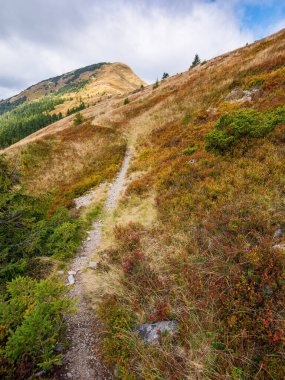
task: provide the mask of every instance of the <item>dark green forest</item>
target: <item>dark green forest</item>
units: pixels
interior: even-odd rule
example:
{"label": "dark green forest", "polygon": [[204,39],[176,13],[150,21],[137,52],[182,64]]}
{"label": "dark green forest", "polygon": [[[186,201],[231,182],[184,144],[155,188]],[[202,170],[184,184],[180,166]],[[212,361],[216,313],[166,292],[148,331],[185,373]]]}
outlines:
{"label": "dark green forest", "polygon": [[15,143],[25,137],[50,124],[62,118],[61,112],[57,115],[56,113],[50,114],[58,104],[62,104],[65,100],[63,98],[55,97],[47,97],[37,101],[22,104],[12,110],[0,115],[0,148],[4,148]]}
{"label": "dark green forest", "polygon": [[17,107],[25,102],[26,102],[27,98],[28,97],[24,96],[16,100],[17,101],[12,102],[8,99],[9,100],[4,100],[0,101],[0,115],[1,115]]}

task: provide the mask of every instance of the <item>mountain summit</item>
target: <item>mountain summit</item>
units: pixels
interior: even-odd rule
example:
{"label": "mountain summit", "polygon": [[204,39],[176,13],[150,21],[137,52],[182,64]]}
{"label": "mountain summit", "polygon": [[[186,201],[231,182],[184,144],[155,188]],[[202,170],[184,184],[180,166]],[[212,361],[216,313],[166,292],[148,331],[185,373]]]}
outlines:
{"label": "mountain summit", "polygon": [[25,101],[39,100],[40,98],[51,95],[77,94],[84,89],[83,93],[87,94],[87,93],[99,95],[112,95],[131,91],[145,84],[126,64],[120,63],[104,63],[104,62],[91,65],[71,71],[67,73],[50,78],[33,85],[16,95],[6,100],[2,100],[0,103],[0,113],[5,106],[9,106],[17,105]]}
{"label": "mountain summit", "polygon": [[112,97],[138,90],[144,87],[147,84],[139,78],[128,66],[122,63],[99,63],[93,65],[78,69],[65,74],[48,79],[30,87],[13,97],[0,102],[0,148],[4,148],[14,143],[44,127],[73,113],[80,111],[85,108],[93,106],[97,103]]}

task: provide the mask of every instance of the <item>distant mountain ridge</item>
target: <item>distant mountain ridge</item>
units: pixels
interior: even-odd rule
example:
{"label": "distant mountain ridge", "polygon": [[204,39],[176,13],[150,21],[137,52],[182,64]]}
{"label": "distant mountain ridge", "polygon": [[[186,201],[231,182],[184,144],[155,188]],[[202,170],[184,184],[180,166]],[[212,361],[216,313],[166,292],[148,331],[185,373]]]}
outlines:
{"label": "distant mountain ridge", "polygon": [[47,96],[53,94],[63,94],[72,91],[78,90],[88,83],[92,76],[95,76],[97,71],[101,69],[105,65],[111,64],[110,63],[102,62],[83,67],[78,69],[40,81],[40,82],[30,86],[26,89],[22,91],[18,94],[7,99],[0,101],[0,114],[5,112],[28,100],[34,100],[44,96]]}
{"label": "distant mountain ridge", "polygon": [[42,81],[30,87],[11,98],[0,102],[0,148],[4,148],[43,128],[44,127],[81,110],[89,107],[106,98],[131,92],[138,89],[146,84],[126,65],[121,63],[108,63],[102,62],[81,68]]}

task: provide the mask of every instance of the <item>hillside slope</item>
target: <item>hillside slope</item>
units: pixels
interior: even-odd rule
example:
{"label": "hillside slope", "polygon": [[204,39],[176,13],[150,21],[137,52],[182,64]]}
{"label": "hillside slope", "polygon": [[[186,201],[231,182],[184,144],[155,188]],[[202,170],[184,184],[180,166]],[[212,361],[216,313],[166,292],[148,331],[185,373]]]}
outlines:
{"label": "hillside slope", "polygon": [[[285,161],[284,148],[285,118],[285,29],[267,38],[199,65],[193,69],[160,82],[158,87],[148,86],[127,95],[129,103],[125,104],[126,94],[102,98],[81,111],[83,122],[75,127],[72,116],[56,122],[6,149],[5,153],[11,163],[19,161],[22,171],[22,183],[27,186],[27,193],[45,195],[49,190],[54,198],[50,213],[59,205],[75,206],[71,200],[88,189],[114,177],[123,159],[127,144],[136,152],[129,171],[127,188],[115,214],[105,217],[100,246],[94,254],[99,267],[82,275],[87,298],[103,324],[106,336],[102,345],[106,361],[116,367],[116,377],[126,379],[283,379],[285,375],[284,348],[284,266],[285,225],[284,212]],[[146,344],[136,332],[139,325],[175,320],[176,331],[172,334],[158,334],[157,344]],[[100,202],[95,200],[93,205],[100,207]],[[115,74],[113,85],[117,87]]]}
{"label": "hillside slope", "polygon": [[25,101],[37,100],[43,97],[53,94],[68,94],[77,92],[87,85],[88,90],[93,90],[97,93],[103,94],[105,92],[109,95],[117,93],[128,92],[135,89],[145,83],[132,72],[128,66],[120,63],[111,64],[109,63],[97,63],[54,77],[48,79],[31,86],[20,93],[8,99],[0,101],[0,110],[8,105],[12,106]]}
{"label": "hillside slope", "polygon": [[0,102],[0,148],[4,148],[14,143],[52,123],[63,118],[95,104],[109,97],[137,90],[146,84],[137,76],[133,72],[127,65],[120,63],[109,64],[99,63],[76,70],[66,74],[43,81],[31,87],[12,98]]}

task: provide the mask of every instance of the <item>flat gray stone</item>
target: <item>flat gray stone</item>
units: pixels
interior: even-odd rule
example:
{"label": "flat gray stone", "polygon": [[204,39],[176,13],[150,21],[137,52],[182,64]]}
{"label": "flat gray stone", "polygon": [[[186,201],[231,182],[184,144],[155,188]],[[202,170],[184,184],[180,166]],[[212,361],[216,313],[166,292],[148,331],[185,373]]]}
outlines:
{"label": "flat gray stone", "polygon": [[60,275],[64,274],[64,271],[63,270],[59,270],[56,272]]}
{"label": "flat gray stone", "polygon": [[273,236],[275,240],[276,239],[280,239],[281,238],[283,233],[281,232],[283,232],[281,228],[278,228],[275,232]]}
{"label": "flat gray stone", "polygon": [[76,275],[77,272],[75,271],[68,271],[69,276],[70,275],[74,275],[72,276]]}
{"label": "flat gray stone", "polygon": [[90,261],[89,264],[89,268],[93,268],[93,269],[97,268],[98,263],[94,261]]}
{"label": "flat gray stone", "polygon": [[69,285],[73,285],[75,283],[75,279],[73,275],[69,275],[68,277],[68,281]]}
{"label": "flat gray stone", "polygon": [[166,332],[170,334],[174,334],[177,332],[177,328],[178,322],[176,321],[163,321],[151,324],[147,323],[139,326],[136,329],[140,338],[144,340],[147,343],[152,343],[158,340],[160,336]]}

